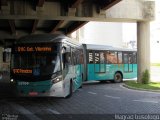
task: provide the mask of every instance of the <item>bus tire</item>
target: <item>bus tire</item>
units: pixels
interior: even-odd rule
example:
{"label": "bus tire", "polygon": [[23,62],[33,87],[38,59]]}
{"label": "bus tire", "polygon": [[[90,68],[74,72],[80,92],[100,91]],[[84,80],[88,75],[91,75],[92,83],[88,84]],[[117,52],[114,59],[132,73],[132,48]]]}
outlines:
{"label": "bus tire", "polygon": [[123,81],[122,80],[123,78],[121,73],[120,72],[116,72],[114,76],[114,81],[115,83],[119,83]]}
{"label": "bus tire", "polygon": [[106,83],[106,80],[100,80],[99,82],[103,84],[104,83]]}
{"label": "bus tire", "polygon": [[78,88],[82,88],[83,80],[83,73],[81,76],[82,82],[81,86]]}
{"label": "bus tire", "polygon": [[82,88],[82,84],[79,88],[81,89]]}
{"label": "bus tire", "polygon": [[73,86],[72,79],[70,82],[69,93],[66,98],[70,98],[72,96],[73,90]]}

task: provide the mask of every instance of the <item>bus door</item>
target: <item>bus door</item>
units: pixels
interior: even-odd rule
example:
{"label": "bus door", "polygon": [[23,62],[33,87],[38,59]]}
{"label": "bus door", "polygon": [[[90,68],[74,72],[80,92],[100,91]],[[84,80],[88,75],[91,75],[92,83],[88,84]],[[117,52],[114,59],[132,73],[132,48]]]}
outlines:
{"label": "bus door", "polygon": [[129,72],[133,72],[133,54],[131,53],[129,53]]}
{"label": "bus door", "polygon": [[95,51],[94,59],[95,58],[94,60],[95,64],[94,63],[95,67],[94,65],[95,71],[95,73],[105,73],[106,72],[105,59],[104,52],[101,52]]}
{"label": "bus door", "polygon": [[78,49],[74,48],[72,48],[72,59],[74,67],[74,77],[75,75],[74,80],[75,78],[74,85],[75,89],[79,88],[79,87],[82,83],[82,73],[81,75],[82,71],[81,66],[79,61],[80,55],[80,51]]}
{"label": "bus door", "polygon": [[133,57],[132,53],[124,52],[126,53],[123,53],[124,69],[124,72],[133,72],[133,64],[132,59],[133,61]]}

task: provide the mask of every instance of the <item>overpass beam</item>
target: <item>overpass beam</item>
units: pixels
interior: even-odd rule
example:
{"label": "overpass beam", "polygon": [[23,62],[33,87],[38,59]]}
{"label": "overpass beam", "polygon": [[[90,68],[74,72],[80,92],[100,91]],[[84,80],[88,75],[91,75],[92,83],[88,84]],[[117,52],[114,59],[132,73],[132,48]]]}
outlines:
{"label": "overpass beam", "polygon": [[137,54],[138,70],[138,82],[140,83],[142,82],[142,78],[143,72],[147,69],[149,72],[150,74],[150,22],[146,21],[142,21],[144,22],[138,22],[137,25]]}

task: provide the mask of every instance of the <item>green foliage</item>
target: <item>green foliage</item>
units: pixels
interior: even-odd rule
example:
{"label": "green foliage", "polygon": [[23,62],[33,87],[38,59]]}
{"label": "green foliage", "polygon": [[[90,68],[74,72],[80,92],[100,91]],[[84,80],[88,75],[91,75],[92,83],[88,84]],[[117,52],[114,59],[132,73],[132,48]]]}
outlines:
{"label": "green foliage", "polygon": [[150,82],[150,78],[149,80],[150,76],[149,71],[147,69],[143,72],[142,77],[142,83],[144,84],[148,84]]}
{"label": "green foliage", "polygon": [[134,81],[125,81],[125,84],[129,86],[130,87],[140,89],[153,90],[160,90],[160,83],[157,83],[151,82],[148,84],[137,83],[134,79]]}

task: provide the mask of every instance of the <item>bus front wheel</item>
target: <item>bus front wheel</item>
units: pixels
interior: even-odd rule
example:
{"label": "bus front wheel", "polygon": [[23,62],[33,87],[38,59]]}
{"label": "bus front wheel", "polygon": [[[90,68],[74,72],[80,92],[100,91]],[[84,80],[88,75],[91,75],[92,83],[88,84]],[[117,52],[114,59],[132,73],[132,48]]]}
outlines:
{"label": "bus front wheel", "polygon": [[114,76],[114,81],[115,83],[119,83],[122,82],[122,74],[120,72],[116,72]]}

